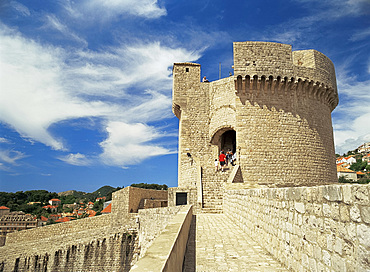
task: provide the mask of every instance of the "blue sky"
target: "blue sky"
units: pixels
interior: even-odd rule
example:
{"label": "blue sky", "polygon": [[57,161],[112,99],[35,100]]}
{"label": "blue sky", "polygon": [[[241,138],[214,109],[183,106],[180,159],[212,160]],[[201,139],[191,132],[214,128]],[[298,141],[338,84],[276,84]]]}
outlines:
{"label": "blue sky", "polygon": [[202,64],[202,74],[213,80],[218,79],[218,66],[222,63],[222,77],[226,77],[232,72],[232,41],[271,41],[291,44],[294,50],[315,49],[327,55],[335,64],[340,102],[332,114],[336,152],[341,154],[370,140],[370,2],[366,0],[303,0],[267,1],[215,0],[211,1],[179,0],[158,1],[152,0],[120,0],[0,1],[0,191],[12,191],[42,189],[59,192],[72,189],[91,192],[104,185],[123,186],[141,182],[165,184],[172,187],[177,185],[177,151],[178,119],[171,113],[172,63],[177,62],[196,62]]}

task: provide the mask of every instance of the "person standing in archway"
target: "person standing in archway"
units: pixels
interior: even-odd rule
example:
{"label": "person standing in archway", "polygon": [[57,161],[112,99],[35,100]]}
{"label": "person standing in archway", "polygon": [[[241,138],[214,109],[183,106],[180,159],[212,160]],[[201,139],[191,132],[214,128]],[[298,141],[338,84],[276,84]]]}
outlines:
{"label": "person standing in archway", "polygon": [[224,172],[224,169],[226,157],[223,151],[222,150],[219,156],[219,160],[221,167],[221,171]]}

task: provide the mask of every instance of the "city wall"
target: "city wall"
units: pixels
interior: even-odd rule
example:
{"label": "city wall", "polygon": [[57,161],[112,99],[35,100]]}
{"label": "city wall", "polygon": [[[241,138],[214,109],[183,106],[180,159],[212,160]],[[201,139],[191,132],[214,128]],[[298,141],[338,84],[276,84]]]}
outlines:
{"label": "city wall", "polygon": [[[132,265],[142,256],[153,241],[179,211],[181,207],[167,207],[141,210],[137,213],[128,213],[132,207],[136,207],[142,201],[138,198],[158,198],[162,199],[167,196],[167,191],[159,191],[128,187],[114,193],[112,197],[112,213],[38,228],[12,233],[7,238],[5,246],[0,247],[0,271],[129,271]],[[130,194],[133,190],[133,196],[130,202]]]}
{"label": "city wall", "polygon": [[370,185],[329,185],[310,187],[244,189],[246,184],[231,184],[226,187],[224,199],[224,213],[239,226],[250,236],[257,241],[276,258],[294,271],[370,271]]}

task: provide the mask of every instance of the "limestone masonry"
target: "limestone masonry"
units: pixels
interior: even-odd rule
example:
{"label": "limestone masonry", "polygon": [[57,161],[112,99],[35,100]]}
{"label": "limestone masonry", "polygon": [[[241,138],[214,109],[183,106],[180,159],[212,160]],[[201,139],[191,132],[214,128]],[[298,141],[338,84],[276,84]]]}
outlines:
{"label": "limestone masonry", "polygon": [[[173,68],[173,112],[179,119],[179,144],[178,187],[169,188],[168,192],[128,187],[113,193],[110,214],[7,234],[5,246],[0,247],[0,271],[170,271],[278,271],[359,272],[370,271],[370,185],[337,184],[331,113],[338,103],[338,98],[334,66],[326,56],[314,50],[292,51],[290,45],[266,42],[235,42],[234,47],[234,75],[212,82],[201,82],[200,64],[176,63]],[[214,164],[221,150],[230,150],[237,155],[236,166],[228,165],[224,172],[216,171]]]}
{"label": "limestone masonry", "polygon": [[179,119],[179,145],[178,188],[170,189],[174,192],[187,192],[188,202],[205,211],[222,212],[223,185],[229,177],[230,172],[214,174],[214,162],[221,150],[230,150],[237,155],[238,172],[239,181],[252,185],[265,185],[271,187],[318,185],[337,182],[331,113],[338,103],[338,98],[335,73],[333,64],[325,55],[314,50],[292,51],[290,45],[268,42],[234,42],[234,75],[212,82],[201,82],[200,64],[191,63],[175,63],[173,67],[173,112]]}

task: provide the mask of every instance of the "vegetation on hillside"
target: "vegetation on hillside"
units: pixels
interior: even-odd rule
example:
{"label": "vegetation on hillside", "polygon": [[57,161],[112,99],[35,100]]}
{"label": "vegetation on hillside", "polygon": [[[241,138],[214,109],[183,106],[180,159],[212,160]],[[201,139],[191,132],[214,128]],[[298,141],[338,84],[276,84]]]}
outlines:
{"label": "vegetation on hillside", "polygon": [[155,184],[139,183],[137,184],[132,184],[129,186],[135,187],[147,189],[162,190],[168,190],[168,186],[165,184],[161,185]]}
{"label": "vegetation on hillside", "polygon": [[[66,207],[62,208],[64,204],[84,203],[92,202],[94,203],[93,210],[99,213],[103,208],[104,200],[95,201],[99,197],[105,197],[105,201],[110,201],[112,198],[112,193],[121,189],[121,187],[104,186],[91,193],[87,193],[79,191],[72,190],[60,193],[50,192],[43,190],[19,191],[15,193],[0,192],[0,206],[6,206],[12,211],[22,211],[26,213],[32,214],[38,217],[43,216],[47,217],[53,212],[49,209],[42,208],[48,204],[50,199],[56,198],[61,200],[61,204],[57,209],[57,213],[66,212],[72,212],[72,208]],[[144,183],[137,184],[133,184],[130,186],[149,189],[164,190],[168,189],[167,185],[150,184]],[[36,203],[29,204],[34,201]]]}

